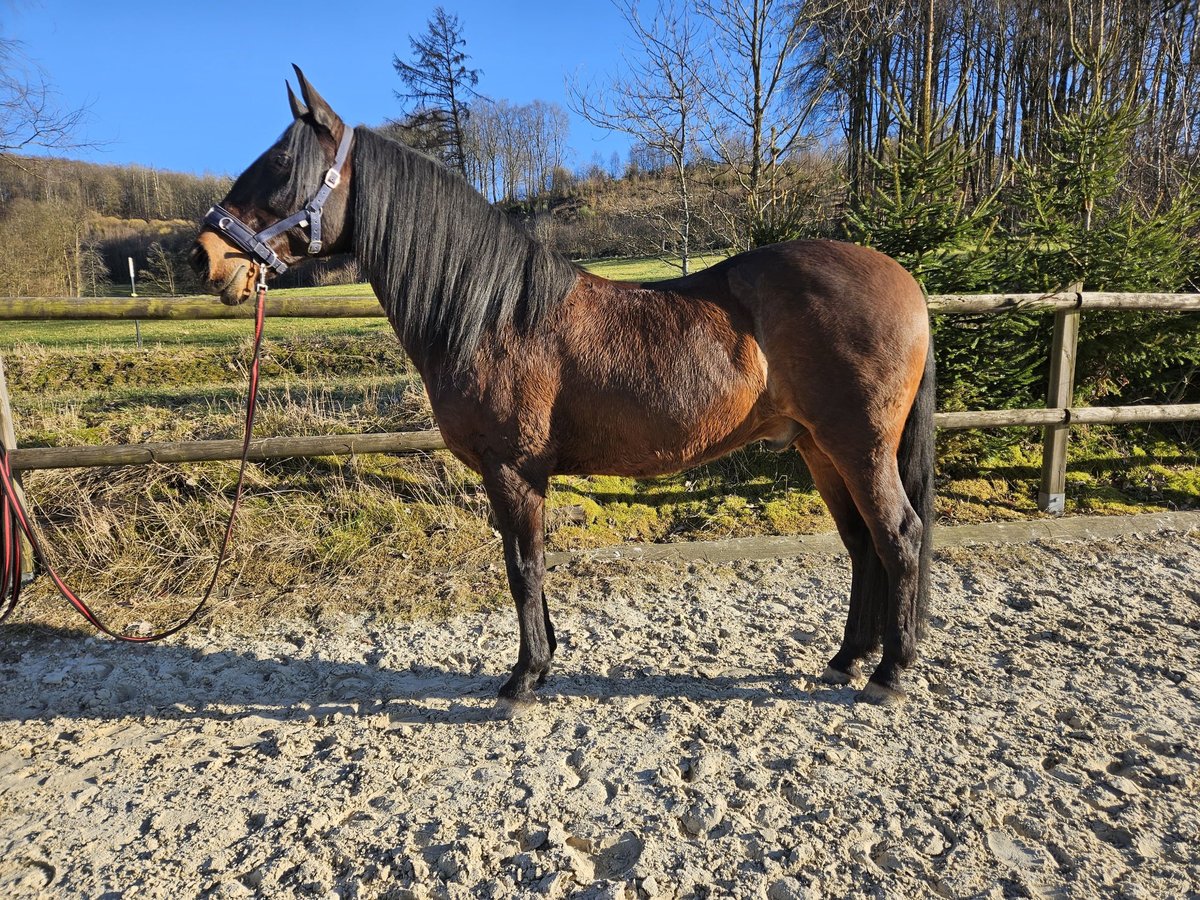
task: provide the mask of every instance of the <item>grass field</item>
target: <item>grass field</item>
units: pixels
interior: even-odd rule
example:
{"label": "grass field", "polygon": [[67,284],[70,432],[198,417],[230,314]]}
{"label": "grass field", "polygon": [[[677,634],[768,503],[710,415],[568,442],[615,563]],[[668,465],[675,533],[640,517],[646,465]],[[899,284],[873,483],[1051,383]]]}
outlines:
{"label": "grass field", "polygon": [[[4,322],[0,337],[0,353],[23,344],[84,350],[91,348],[136,346],[136,333],[133,321],[65,321],[61,322]],[[235,320],[196,321],[170,321],[155,320],[140,323],[143,347],[214,346],[240,343],[244,340],[248,326],[246,322]],[[371,338],[380,334],[391,336],[391,327],[384,318],[336,319],[275,318],[269,323],[271,337],[292,339],[308,334],[329,337]],[[583,261],[581,265],[589,271],[613,280],[643,281],[664,279],[679,276],[679,266],[657,257]],[[374,296],[370,284],[360,284],[314,288],[282,289],[273,292],[273,296]],[[695,258],[692,262],[692,271],[698,271],[726,257],[720,253]]]}
{"label": "grass field", "polygon": [[[580,265],[591,272],[611,280],[636,282],[668,279],[679,277],[682,272],[677,261],[656,257],[630,258],[581,261]],[[728,254],[708,254],[690,258],[690,272],[698,272],[726,258]]]}
{"label": "grass field", "polygon": [[[406,614],[440,613],[502,601],[505,594],[498,545],[478,478],[447,453],[424,456],[295,459],[254,466],[233,565],[239,591],[256,599],[239,607],[243,615],[270,599],[273,609],[303,613],[306,604],[364,606]],[[0,341],[17,420],[18,440],[25,446],[113,443],[237,437],[240,431],[250,322],[143,322],[143,350],[135,349],[132,322],[5,323]],[[232,463],[27,473],[26,485],[68,577],[114,608],[136,593],[140,618],[165,614],[180,595],[194,594],[208,577],[234,474]],[[638,482],[617,477],[557,478],[550,498],[549,545],[552,549],[604,546],[637,539],[661,541],[832,530],[831,522],[798,455],[751,449],[686,473]],[[268,321],[259,434],[299,434],[427,428],[434,424],[420,381],[383,318],[342,320],[276,319]],[[1092,429],[1075,435],[1068,511],[1119,513],[1200,503],[1200,460],[1146,431]],[[939,514],[955,523],[1034,516],[1040,449],[1033,430],[1013,433],[1011,445],[960,468],[948,466],[939,478]],[[641,281],[673,274],[661,260],[588,262],[588,268],[609,277]],[[309,292],[328,295],[370,294],[369,286],[361,285]]]}

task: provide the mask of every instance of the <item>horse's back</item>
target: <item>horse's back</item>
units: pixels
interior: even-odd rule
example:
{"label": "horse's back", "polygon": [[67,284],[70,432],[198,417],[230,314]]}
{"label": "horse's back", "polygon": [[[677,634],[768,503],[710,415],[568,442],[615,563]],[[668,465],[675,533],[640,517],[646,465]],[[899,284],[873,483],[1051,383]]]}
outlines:
{"label": "horse's back", "polygon": [[925,317],[925,305],[921,288],[908,272],[892,258],[876,250],[851,243],[814,239],[783,242],[747,250],[694,274],[665,281],[644,283],[646,287],[693,296],[713,295],[727,292],[754,314],[769,312],[772,307],[788,308],[803,305],[805,311],[813,314],[876,318]]}
{"label": "horse's back", "polygon": [[[504,342],[486,351],[494,376],[488,381],[486,408],[523,422],[517,443],[550,460],[556,472],[648,476],[677,470],[715,458],[756,439],[787,445],[801,426],[812,429],[833,417],[863,419],[857,408],[873,413],[909,393],[908,383],[923,364],[927,325],[920,289],[904,270],[882,254],[852,245],[808,240],[753,249],[688,277],[642,284],[614,282],[584,273],[535,341]],[[444,407],[437,412],[444,432],[455,430],[455,418],[474,434],[479,408],[456,415]]]}

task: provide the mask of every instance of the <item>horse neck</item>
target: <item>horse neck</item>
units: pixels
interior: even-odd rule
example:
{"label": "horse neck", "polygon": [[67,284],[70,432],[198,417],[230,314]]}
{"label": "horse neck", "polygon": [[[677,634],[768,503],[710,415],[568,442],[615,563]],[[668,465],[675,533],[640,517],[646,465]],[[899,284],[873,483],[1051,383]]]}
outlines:
{"label": "horse neck", "polygon": [[577,271],[570,262],[541,246],[454,173],[416,151],[360,127],[357,133],[355,156],[354,246],[356,255],[409,355],[422,366],[437,360],[457,371],[469,366],[479,345],[499,328],[510,326],[522,329],[536,325],[574,285]]}

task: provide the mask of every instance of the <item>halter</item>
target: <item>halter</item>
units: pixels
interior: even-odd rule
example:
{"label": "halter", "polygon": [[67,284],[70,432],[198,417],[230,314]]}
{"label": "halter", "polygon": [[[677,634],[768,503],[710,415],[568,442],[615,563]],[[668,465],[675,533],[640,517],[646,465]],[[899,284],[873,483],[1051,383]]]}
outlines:
{"label": "halter", "polygon": [[313,255],[319,254],[323,246],[321,226],[322,209],[330,194],[341,183],[341,171],[347,157],[354,130],[347,126],[340,141],[332,166],[325,174],[321,185],[314,196],[302,209],[262,230],[256,232],[219,204],[209,209],[204,218],[204,224],[218,230],[232,242],[278,274],[284,273],[288,267],[268,245],[268,241],[296,226],[307,226],[311,229],[307,253]]}

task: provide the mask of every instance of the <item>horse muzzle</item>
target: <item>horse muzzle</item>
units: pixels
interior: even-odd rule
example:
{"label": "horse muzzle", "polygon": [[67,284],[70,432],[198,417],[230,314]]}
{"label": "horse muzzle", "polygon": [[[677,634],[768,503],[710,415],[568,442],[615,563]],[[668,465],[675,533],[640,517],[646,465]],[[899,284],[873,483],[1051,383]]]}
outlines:
{"label": "horse muzzle", "polygon": [[189,262],[202,281],[205,292],[218,296],[225,305],[240,305],[252,296],[258,266],[244,254],[230,246],[217,235],[205,231],[198,237],[189,255]]}
{"label": "horse muzzle", "polygon": [[249,299],[253,294],[257,266],[248,261],[239,261],[229,278],[212,292],[218,294],[223,304],[232,306],[239,305]]}

